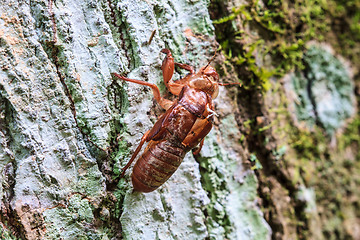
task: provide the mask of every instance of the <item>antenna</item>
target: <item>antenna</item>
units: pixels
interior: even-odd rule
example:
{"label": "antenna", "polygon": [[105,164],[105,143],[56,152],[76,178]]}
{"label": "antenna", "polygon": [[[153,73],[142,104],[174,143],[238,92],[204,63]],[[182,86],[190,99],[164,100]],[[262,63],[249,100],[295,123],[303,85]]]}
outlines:
{"label": "antenna", "polygon": [[210,60],[205,67],[204,67],[202,72],[204,72],[207,67],[208,67],[215,57],[217,53],[217,50],[215,50],[215,52],[211,59]]}
{"label": "antenna", "polygon": [[234,85],[238,85],[242,86],[243,85],[239,82],[237,83],[219,83],[217,84],[221,86]]}

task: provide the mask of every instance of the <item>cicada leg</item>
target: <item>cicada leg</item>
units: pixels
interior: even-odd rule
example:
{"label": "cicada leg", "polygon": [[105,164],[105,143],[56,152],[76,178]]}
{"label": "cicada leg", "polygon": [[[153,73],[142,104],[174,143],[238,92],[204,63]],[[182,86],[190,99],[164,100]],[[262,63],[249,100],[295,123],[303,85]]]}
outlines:
{"label": "cicada leg", "polygon": [[158,87],[154,84],[139,80],[131,79],[125,77],[116,73],[113,73],[113,75],[122,80],[146,86],[148,86],[152,89],[155,100],[159,103],[160,106],[166,110],[170,108],[173,104],[173,102],[169,100],[162,97],[161,98],[160,92]]}
{"label": "cicada leg", "polygon": [[130,160],[129,161],[122,170],[122,172],[120,176],[122,178],[125,174],[126,171],[130,166],[137,156],[146,140],[147,140],[148,135],[150,131],[149,129],[143,136],[141,139],[141,140],[138,146],[132,156]]}
{"label": "cicada leg", "polygon": [[192,151],[193,155],[195,155],[199,154],[202,148],[204,143],[204,139],[202,139],[198,147],[199,148],[197,148]]}
{"label": "cicada leg", "polygon": [[188,78],[185,77],[185,78],[174,81],[172,79],[173,74],[175,65],[179,66],[181,68],[186,70],[190,72],[190,74],[194,74],[195,72],[194,68],[192,66],[185,64],[174,62],[174,58],[173,58],[171,53],[169,49],[165,49],[161,50],[161,52],[166,54],[166,56],[163,61],[162,63],[162,67],[161,67],[163,74],[163,79],[166,86],[172,94],[176,95],[177,96],[179,95],[182,89],[188,82]]}

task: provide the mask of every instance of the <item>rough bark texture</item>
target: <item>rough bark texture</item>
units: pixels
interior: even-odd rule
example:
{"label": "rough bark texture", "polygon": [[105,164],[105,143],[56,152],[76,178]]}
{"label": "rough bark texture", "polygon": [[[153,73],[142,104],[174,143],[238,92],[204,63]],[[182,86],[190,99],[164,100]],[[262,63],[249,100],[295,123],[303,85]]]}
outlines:
{"label": "rough bark texture", "polygon": [[[0,16],[0,232],[3,239],[295,239],[360,239],[359,189],[359,134],[360,122],[356,108],[358,95],[356,89],[359,71],[354,64],[358,56],[358,44],[352,53],[338,50],[336,43],[329,42],[336,50],[331,53],[322,45],[312,51],[291,45],[280,48],[282,42],[291,41],[269,22],[279,23],[282,19],[264,19],[266,9],[272,7],[257,1],[236,1],[179,0],[169,1],[137,0],[11,1],[1,0]],[[160,50],[165,47],[171,50],[176,61],[192,65],[197,69],[206,64],[219,44],[223,47],[215,60],[222,82],[243,81],[243,87],[222,87],[215,103],[217,115],[214,128],[206,138],[202,152],[195,158],[189,153],[174,175],[158,190],[146,194],[133,192],[128,171],[126,178],[119,178],[121,169],[130,158],[142,136],[154,123],[163,111],[154,103],[150,88],[120,81],[112,76],[112,72],[158,84],[167,97],[172,98],[162,83],[161,62],[164,57]],[[306,32],[289,20],[284,31]],[[187,73],[177,68],[175,79]],[[271,72],[282,68],[281,74]],[[273,52],[264,50],[274,46]],[[308,45],[306,40],[298,45]],[[344,55],[339,62],[339,52]],[[288,7],[296,10],[296,5]],[[156,29],[154,37],[149,39]],[[295,69],[295,73],[286,75]]]}

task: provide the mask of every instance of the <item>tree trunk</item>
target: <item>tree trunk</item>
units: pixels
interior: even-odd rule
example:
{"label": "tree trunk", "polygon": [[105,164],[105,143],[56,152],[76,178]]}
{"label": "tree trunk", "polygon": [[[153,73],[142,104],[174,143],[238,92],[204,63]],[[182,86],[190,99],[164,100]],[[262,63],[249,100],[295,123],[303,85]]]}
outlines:
{"label": "tree trunk", "polygon": [[[0,63],[1,67],[0,88],[0,232],[3,239],[294,239],[323,239],[334,234],[340,238],[360,239],[359,193],[357,189],[359,165],[359,119],[355,109],[358,95],[354,95],[354,79],[345,60],[338,61],[336,53],[309,52],[294,59],[302,63],[302,68],[291,61],[290,68],[279,74],[267,74],[266,70],[278,68],[276,54],[268,52],[261,57],[261,50],[280,39],[264,38],[268,31],[256,17],[246,19],[248,9],[251,14],[259,13],[264,4],[253,5],[236,1],[179,0],[171,1],[136,0],[76,1],[2,1],[0,8]],[[114,72],[133,78],[157,84],[166,98],[175,99],[166,89],[162,81],[161,63],[164,56],[160,51],[164,48],[170,49],[176,61],[199,68],[206,65],[220,44],[222,48],[214,60],[222,82],[242,82],[243,86],[233,85],[221,87],[219,95],[215,102],[215,124],[198,156],[188,153],[177,171],[163,186],[151,193],[134,192],[130,181],[131,167],[121,179],[121,170],[129,160],[144,133],[151,128],[163,111],[153,99],[151,89],[131,83],[125,83],[110,74]],[[318,79],[312,63],[317,61],[322,65],[333,62],[335,67],[323,71],[329,82]],[[329,94],[340,98],[330,97],[338,108],[330,110],[324,96]],[[174,79],[179,79],[188,73],[177,68]],[[357,58],[344,54],[348,65]],[[358,69],[352,66],[352,74],[358,77]],[[325,181],[324,177],[333,182],[334,189]],[[297,53],[305,51],[306,41],[303,48],[296,49]],[[214,26],[211,18],[220,20]],[[266,42],[257,43],[260,38]],[[285,74],[295,70],[295,74]]]}

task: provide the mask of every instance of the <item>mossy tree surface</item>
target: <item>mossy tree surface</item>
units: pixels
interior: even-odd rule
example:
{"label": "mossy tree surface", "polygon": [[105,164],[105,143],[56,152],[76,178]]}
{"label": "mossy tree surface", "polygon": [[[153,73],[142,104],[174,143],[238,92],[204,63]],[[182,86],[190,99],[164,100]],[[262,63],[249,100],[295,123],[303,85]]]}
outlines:
{"label": "mossy tree surface", "polygon": [[[359,203],[360,166],[359,143],[360,118],[356,108],[359,102],[359,2],[331,0],[282,1],[237,0],[219,1],[193,0],[157,1],[153,0],[53,1],[44,0],[12,2],[4,0],[0,7],[0,141],[0,232],[3,239],[358,239],[360,222]],[[144,134],[164,111],[152,100],[151,90],[139,85],[124,83],[112,77],[112,72],[158,84],[166,97],[173,98],[164,87],[160,66],[164,56],[159,50],[169,47],[177,61],[189,64],[197,68],[206,64],[218,46],[217,41],[222,51],[214,60],[222,82],[242,82],[242,87],[234,86],[222,88],[215,104],[217,114],[214,126],[199,156],[187,155],[177,172],[158,190],[147,194],[133,193],[128,172],[125,178],[119,178],[121,171]],[[174,78],[179,78],[187,73],[177,68]],[[323,95],[332,100],[333,109],[324,99]],[[148,41],[155,30],[154,39]]]}
{"label": "mossy tree surface", "polygon": [[359,182],[359,105],[359,67],[358,63],[360,55],[359,9],[360,5],[359,1],[257,1],[214,1],[209,5],[216,31],[216,35],[226,59],[222,67],[224,73],[241,80],[244,86],[237,96],[241,115],[236,118],[253,154],[251,159],[256,170],[259,182],[258,193],[262,200],[265,216],[273,231],[273,239],[358,239],[360,222],[359,208],[360,194],[357,186]]}
{"label": "mossy tree surface", "polygon": [[[154,103],[150,89],[133,84],[124,83],[112,77],[111,73],[116,72],[135,78],[159,84],[167,97],[171,97],[162,84],[161,63],[164,56],[159,51],[165,47],[171,49],[176,61],[190,64],[197,68],[206,64],[217,47],[206,1],[81,1],[3,1],[0,7],[0,64],[2,69],[0,80],[0,165],[2,173],[0,179],[1,208],[0,229],[1,239],[225,239],[270,239],[271,229],[264,219],[258,203],[257,193],[258,181],[246,160],[249,154],[243,142],[235,120],[236,104],[224,88],[215,104],[218,115],[214,129],[207,139],[203,150],[196,160],[189,153],[175,175],[158,190],[147,194],[133,193],[128,172],[125,178],[119,179],[121,169],[129,159],[144,133],[151,128],[157,118],[163,111]],[[187,74],[178,69],[174,78]],[[155,29],[156,33],[150,44],[149,38]]]}

